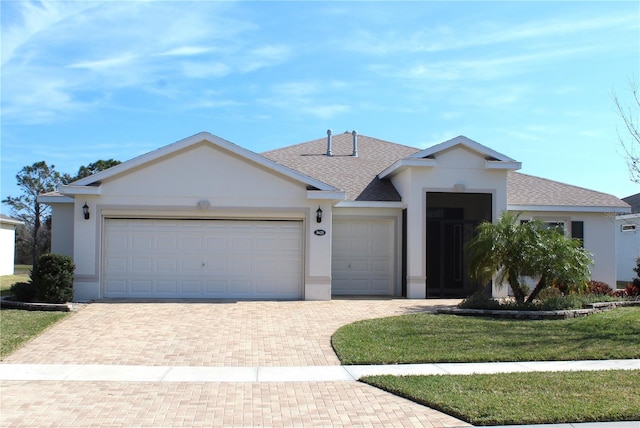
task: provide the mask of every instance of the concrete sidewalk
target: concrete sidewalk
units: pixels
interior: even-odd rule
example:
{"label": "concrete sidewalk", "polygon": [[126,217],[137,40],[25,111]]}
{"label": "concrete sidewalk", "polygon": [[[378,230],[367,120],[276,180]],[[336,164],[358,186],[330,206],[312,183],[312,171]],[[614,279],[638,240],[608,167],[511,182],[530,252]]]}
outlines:
{"label": "concrete sidewalk", "polygon": [[153,366],[126,365],[66,364],[0,364],[0,381],[58,381],[163,382],[317,382],[356,381],[363,376],[388,374],[397,376],[412,375],[490,374],[516,372],[586,371],[603,370],[640,370],[640,359],[627,360],[548,361],[526,362],[462,363],[409,364],[395,365],[308,366],[259,367]]}

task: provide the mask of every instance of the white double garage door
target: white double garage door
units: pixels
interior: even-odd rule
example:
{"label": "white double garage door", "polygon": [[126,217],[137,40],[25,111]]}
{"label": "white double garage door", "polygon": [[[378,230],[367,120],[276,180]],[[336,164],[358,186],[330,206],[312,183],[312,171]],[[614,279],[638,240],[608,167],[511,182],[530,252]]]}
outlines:
{"label": "white double garage door", "polygon": [[[303,298],[304,254],[303,225],[302,221],[169,219],[130,219],[112,218],[105,221],[102,264],[103,296],[109,298],[134,298],[297,299]],[[335,221],[332,262],[333,294],[352,295],[393,295],[394,249],[393,230],[390,222],[350,221]]]}

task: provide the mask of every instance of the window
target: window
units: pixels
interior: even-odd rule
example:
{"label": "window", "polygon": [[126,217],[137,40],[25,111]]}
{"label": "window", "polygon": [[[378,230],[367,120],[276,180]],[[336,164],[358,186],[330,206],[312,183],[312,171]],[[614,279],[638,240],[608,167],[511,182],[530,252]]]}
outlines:
{"label": "window", "polygon": [[636,230],[636,225],[634,224],[625,224],[621,225],[621,232],[626,233],[634,233]]}

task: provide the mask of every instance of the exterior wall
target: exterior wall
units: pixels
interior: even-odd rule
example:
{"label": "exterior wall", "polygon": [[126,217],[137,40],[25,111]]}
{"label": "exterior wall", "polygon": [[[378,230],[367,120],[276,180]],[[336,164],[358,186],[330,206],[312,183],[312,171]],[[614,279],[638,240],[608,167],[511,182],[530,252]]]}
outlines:
{"label": "exterior wall", "polygon": [[407,207],[407,297],[421,299],[426,297],[426,197],[427,192],[451,192],[484,193],[492,194],[492,211],[491,216],[494,221],[507,206],[507,170],[485,169],[485,159],[478,154],[463,147],[459,146],[436,155],[437,167],[416,167],[408,168],[392,178],[392,182],[402,197]]}
{"label": "exterior wall", "polygon": [[15,245],[15,233],[16,225],[0,222],[0,275],[14,275]]}
{"label": "exterior wall", "polygon": [[73,248],[74,242],[74,203],[51,203],[52,211],[52,224],[51,247],[51,253],[60,254],[71,257],[74,256]]}
{"label": "exterior wall", "polygon": [[616,279],[616,258],[615,227],[615,217],[606,213],[572,212],[561,212],[527,211],[520,214],[520,219],[538,219],[542,221],[562,221],[566,222],[565,230],[570,231],[571,221],[584,221],[584,248],[593,255],[594,264],[591,268],[591,276],[593,280],[604,282],[615,289]]}
{"label": "exterior wall", "polygon": [[[636,260],[640,255],[640,214],[631,214],[627,215],[618,216],[616,220],[616,248],[617,270],[617,281],[626,281],[630,282],[637,276],[633,269],[636,267]],[[631,224],[636,226],[635,230],[623,232],[621,226]]]}
{"label": "exterior wall", "polygon": [[[76,273],[74,285],[76,301],[102,298],[101,281],[102,237],[105,217],[191,218],[215,219],[226,218],[257,219],[303,219],[305,233],[304,282],[304,299],[309,300],[330,300],[331,204],[326,201],[308,200],[306,186],[259,166],[231,153],[208,144],[198,145],[144,167],[107,180],[101,184],[101,195],[76,196],[73,211],[75,229],[73,250]],[[88,221],[83,218],[81,206],[86,202],[92,215]],[[316,223],[316,210],[320,206],[324,212],[322,223]],[[325,236],[316,236],[313,231],[320,228],[326,231]]]}
{"label": "exterior wall", "polygon": [[373,220],[380,219],[392,219],[394,223],[395,243],[395,278],[393,286],[395,296],[402,296],[402,280],[401,276],[402,256],[402,209],[392,208],[343,208],[337,207],[333,209],[333,218],[346,220],[351,219],[369,219]]}

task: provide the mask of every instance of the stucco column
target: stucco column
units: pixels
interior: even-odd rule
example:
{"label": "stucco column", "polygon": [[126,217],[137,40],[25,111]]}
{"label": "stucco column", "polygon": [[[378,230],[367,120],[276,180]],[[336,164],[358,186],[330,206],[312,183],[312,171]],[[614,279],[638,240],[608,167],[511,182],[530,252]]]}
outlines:
{"label": "stucco column", "polygon": [[409,205],[407,211],[407,234],[406,238],[407,254],[407,276],[406,280],[407,286],[407,297],[414,299],[422,299],[426,298],[426,269],[425,238],[426,234],[425,227],[425,222],[422,207],[420,203]]}
{"label": "stucco column", "polygon": [[[307,219],[307,229],[306,233],[308,237],[307,273],[305,277],[304,292],[304,300],[331,300],[331,260],[332,224],[332,205],[326,202],[311,206]],[[321,223],[317,221],[317,210],[319,207],[322,211],[322,216]]]}

